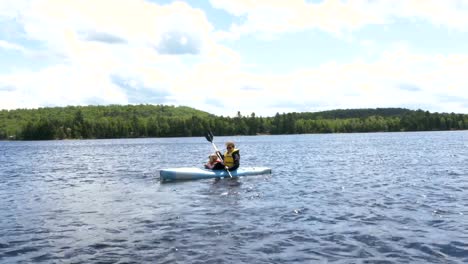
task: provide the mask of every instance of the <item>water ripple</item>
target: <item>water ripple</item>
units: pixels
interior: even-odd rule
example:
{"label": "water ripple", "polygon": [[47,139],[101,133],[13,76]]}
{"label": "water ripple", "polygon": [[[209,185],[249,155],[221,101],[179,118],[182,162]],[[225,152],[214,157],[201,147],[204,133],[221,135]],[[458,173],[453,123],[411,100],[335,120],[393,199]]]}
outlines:
{"label": "water ripple", "polygon": [[[0,263],[310,263],[468,263],[468,197],[468,167],[467,132],[432,132],[428,133],[391,133],[238,137],[232,138],[242,150],[242,166],[271,166],[274,175],[242,178],[238,181],[222,180],[218,182],[207,180],[160,185],[157,170],[165,167],[201,166],[212,149],[203,138],[178,138],[156,139],[22,142],[0,142]],[[218,145],[229,138],[216,137]]]}

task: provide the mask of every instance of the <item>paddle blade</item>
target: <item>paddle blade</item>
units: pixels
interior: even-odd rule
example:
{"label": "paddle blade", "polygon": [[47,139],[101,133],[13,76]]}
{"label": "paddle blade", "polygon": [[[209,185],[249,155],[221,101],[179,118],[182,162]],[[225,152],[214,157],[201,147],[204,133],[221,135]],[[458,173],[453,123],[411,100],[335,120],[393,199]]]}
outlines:
{"label": "paddle blade", "polygon": [[205,135],[205,138],[208,140],[206,141],[212,142],[213,138],[211,133],[210,132],[206,132],[208,133]]}
{"label": "paddle blade", "polygon": [[214,137],[213,132],[212,134],[211,130],[209,130],[208,133],[211,139],[215,138]]}

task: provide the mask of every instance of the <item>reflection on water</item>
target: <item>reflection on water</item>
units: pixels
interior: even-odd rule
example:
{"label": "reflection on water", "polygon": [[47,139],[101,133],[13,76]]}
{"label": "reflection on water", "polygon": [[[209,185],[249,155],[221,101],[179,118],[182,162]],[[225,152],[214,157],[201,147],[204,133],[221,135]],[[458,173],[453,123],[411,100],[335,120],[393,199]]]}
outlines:
{"label": "reflection on water", "polygon": [[218,182],[206,180],[159,184],[157,171],[162,168],[194,166],[201,167],[212,147],[204,138],[178,138],[156,139],[23,142],[0,142],[0,263],[56,262],[77,263],[103,262],[136,263],[146,262],[157,263],[324,263],[329,262],[352,263],[360,262],[407,263],[468,263],[468,182],[468,132],[427,132],[423,133],[384,133],[237,137],[232,138],[214,137],[218,146],[228,139],[233,139],[241,150],[242,166],[270,166],[274,174],[239,178],[237,182],[226,179]]}

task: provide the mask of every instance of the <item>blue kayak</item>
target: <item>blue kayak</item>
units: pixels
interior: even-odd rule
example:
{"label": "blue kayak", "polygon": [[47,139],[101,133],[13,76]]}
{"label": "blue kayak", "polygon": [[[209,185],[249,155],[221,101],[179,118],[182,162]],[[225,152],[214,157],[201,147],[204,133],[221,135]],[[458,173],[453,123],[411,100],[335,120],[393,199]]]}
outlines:
{"label": "blue kayak", "polygon": [[[183,180],[195,180],[202,179],[230,177],[226,170],[213,170],[198,168],[190,167],[192,168],[176,168],[160,169],[160,182]],[[266,167],[241,167],[235,171],[231,171],[231,175],[234,177],[245,176],[258,175],[267,174],[271,174],[271,169]]]}

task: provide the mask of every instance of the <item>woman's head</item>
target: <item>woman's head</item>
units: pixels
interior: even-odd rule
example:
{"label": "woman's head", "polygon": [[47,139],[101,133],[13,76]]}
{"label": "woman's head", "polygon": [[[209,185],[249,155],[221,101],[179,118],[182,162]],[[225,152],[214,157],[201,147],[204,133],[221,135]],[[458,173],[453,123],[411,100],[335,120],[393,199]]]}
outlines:
{"label": "woman's head", "polygon": [[230,151],[234,150],[235,146],[234,142],[230,141],[229,141],[225,143],[226,147],[227,150]]}

